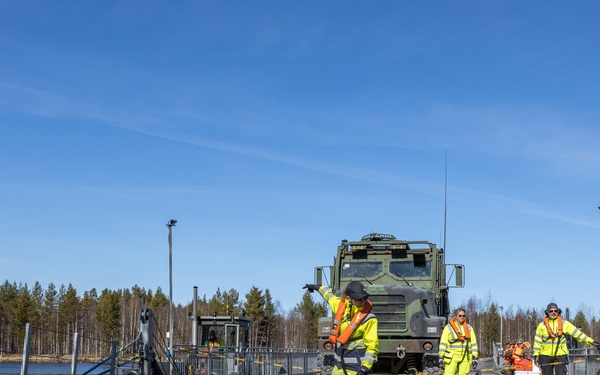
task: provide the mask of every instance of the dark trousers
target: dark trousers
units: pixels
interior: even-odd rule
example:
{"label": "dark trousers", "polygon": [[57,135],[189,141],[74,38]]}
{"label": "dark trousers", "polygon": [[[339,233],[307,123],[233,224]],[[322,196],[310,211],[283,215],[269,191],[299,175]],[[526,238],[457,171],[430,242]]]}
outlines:
{"label": "dark trousers", "polygon": [[538,358],[539,364],[543,375],[567,375],[567,364],[568,358],[566,355],[556,356],[546,356],[540,355]]}

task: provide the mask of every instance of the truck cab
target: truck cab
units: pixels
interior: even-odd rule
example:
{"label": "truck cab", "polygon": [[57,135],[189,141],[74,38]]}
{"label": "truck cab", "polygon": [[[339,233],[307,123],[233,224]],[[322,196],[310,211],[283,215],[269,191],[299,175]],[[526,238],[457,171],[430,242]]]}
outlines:
{"label": "truck cab", "polygon": [[[431,242],[399,240],[391,234],[370,233],[359,240],[351,242],[344,239],[338,247],[332,266],[315,267],[315,283],[329,286],[338,296],[351,281],[361,281],[366,288],[373,306],[372,311],[378,319],[378,332],[380,351],[372,372],[392,374],[424,372],[435,373],[439,371],[437,355],[440,335],[450,313],[448,294],[449,287],[462,287],[464,282],[464,265],[445,265],[444,251]],[[333,317],[321,317],[319,321],[319,350],[323,357],[321,362],[324,371],[329,371],[333,365],[333,346],[328,339]],[[446,276],[448,272],[455,277],[452,285],[447,284]]]}

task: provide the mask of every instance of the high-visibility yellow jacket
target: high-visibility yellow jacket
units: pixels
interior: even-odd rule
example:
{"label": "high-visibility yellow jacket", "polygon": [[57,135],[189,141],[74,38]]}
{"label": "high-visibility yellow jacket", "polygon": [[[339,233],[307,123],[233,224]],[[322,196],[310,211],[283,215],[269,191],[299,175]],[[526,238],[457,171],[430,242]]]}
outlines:
{"label": "high-visibility yellow jacket", "polygon": [[[449,361],[453,358],[460,357],[458,358],[477,357],[478,355],[478,346],[475,334],[472,326],[467,325],[470,335],[470,339],[461,340],[449,323],[444,328],[441,335],[438,354],[446,361]],[[462,336],[466,336],[462,326],[458,326],[461,332]]]}
{"label": "high-visibility yellow jacket", "polygon": [[[537,327],[536,332],[533,349],[533,356],[555,356],[568,355],[568,350],[566,336],[569,335],[580,342],[584,342],[587,344],[591,344],[595,341],[569,322],[563,319],[563,334],[552,339],[544,322],[540,322]],[[558,319],[549,319],[549,325],[555,336],[558,331]]]}
{"label": "high-visibility yellow jacket", "polygon": [[[377,360],[377,355],[379,352],[378,327],[378,323],[377,319],[373,313],[369,313],[365,319],[355,329],[348,341],[344,345],[337,344],[335,356],[335,360],[337,368],[342,368],[342,357],[347,370],[359,371],[361,367],[367,372],[371,369],[373,365]],[[330,288],[321,285],[319,292],[335,314],[342,298],[335,295]],[[362,309],[348,303],[346,305],[347,311],[340,325],[340,335],[345,330],[355,314]]]}

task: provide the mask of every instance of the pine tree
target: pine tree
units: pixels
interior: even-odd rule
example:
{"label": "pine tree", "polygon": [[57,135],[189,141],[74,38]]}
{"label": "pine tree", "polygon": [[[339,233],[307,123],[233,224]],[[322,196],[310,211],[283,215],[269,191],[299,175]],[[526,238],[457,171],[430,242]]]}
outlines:
{"label": "pine tree", "polygon": [[[582,310],[580,310],[576,313],[575,317],[572,322],[573,324],[587,335],[590,331],[590,327],[587,321],[585,314]],[[577,340],[573,339],[571,340],[573,347],[583,347],[583,344],[579,343]]]}
{"label": "pine tree", "polygon": [[45,352],[48,354],[58,355],[58,308],[57,310],[58,302],[58,293],[54,284],[50,282],[44,294],[44,301],[42,309],[42,314],[45,318],[44,323],[45,329],[47,330],[48,334],[45,339],[45,345],[46,347]]}
{"label": "pine tree", "polygon": [[218,287],[217,290],[209,302],[209,314],[224,315],[224,311],[226,310],[224,300],[222,293]]}
{"label": "pine tree", "polygon": [[254,285],[246,296],[246,301],[244,305],[245,315],[253,320],[250,326],[250,341],[249,345],[257,347],[266,345],[263,328],[264,328],[263,323],[265,319],[265,314],[264,309],[265,303],[265,299],[261,291],[256,287]]}
{"label": "pine tree", "polygon": [[18,290],[16,284],[11,284],[7,279],[0,288],[0,352],[14,353],[17,346],[14,342],[11,331],[11,323],[15,314],[17,291]]}
{"label": "pine tree", "polygon": [[239,305],[240,304],[239,299],[239,292],[232,288],[228,292],[224,292],[222,300],[223,304],[222,309],[222,314],[230,316],[239,316],[240,311],[241,309]]}
{"label": "pine tree", "polygon": [[[78,323],[80,311],[80,300],[74,287],[70,283],[68,287],[60,296],[58,302],[58,310],[60,325],[63,329],[64,333],[68,335],[72,335],[78,331]],[[64,347],[62,348],[62,352],[68,353],[71,342],[67,337],[64,341]]]}
{"label": "pine tree", "polygon": [[[31,291],[32,311],[32,315],[30,319],[32,326],[37,327],[41,327],[42,323],[42,318],[41,314],[43,302],[44,294],[43,288],[40,283],[36,281]],[[39,331],[32,335],[31,350],[32,353],[41,353],[42,345],[42,332]]]}
{"label": "pine tree", "polygon": [[318,344],[318,322],[319,318],[327,315],[328,311],[327,306],[323,303],[315,303],[310,292],[307,290],[303,295],[302,302],[297,305],[295,309],[298,313],[305,324],[300,333],[302,341],[301,342],[302,347],[312,349],[316,349]]}
{"label": "pine tree", "polygon": [[500,334],[499,330],[500,326],[500,316],[497,309],[495,303],[492,303],[488,311],[483,314],[483,319],[482,336],[478,338],[478,345],[481,351],[488,353],[492,351],[492,342],[500,342]]}
{"label": "pine tree", "polygon": [[154,310],[155,311],[160,311],[164,306],[168,307],[169,305],[169,298],[163,293],[161,288],[159,287],[158,287],[155,294],[153,296],[151,291],[149,291],[149,302],[150,308]]}
{"label": "pine tree", "polygon": [[[83,337],[94,337],[99,335],[98,325],[95,317],[98,304],[98,297],[96,289],[94,288],[89,291],[84,292],[81,302],[82,321],[81,326],[81,333]],[[101,355],[101,347],[97,340],[89,340],[89,339],[82,342],[82,352],[93,355]]]}
{"label": "pine tree", "polygon": [[22,346],[25,334],[24,327],[25,329],[26,324],[30,322],[30,318],[34,315],[32,311],[33,304],[26,282],[24,285],[20,285],[18,289],[15,301],[13,320],[11,336],[12,336],[18,346]]}
{"label": "pine tree", "polygon": [[269,289],[265,289],[265,303],[264,314],[265,312],[264,328],[266,343],[266,347],[271,347],[275,346],[276,338],[278,334],[278,322],[277,315],[275,309]]}
{"label": "pine tree", "polygon": [[[101,293],[101,294],[98,300],[98,304],[96,316],[99,325],[101,338],[106,341],[113,341],[119,338],[121,329],[121,314],[120,305],[121,297],[120,293],[111,291],[105,288]],[[108,346],[105,348],[110,349]],[[105,353],[109,353],[109,349],[108,351]]]}

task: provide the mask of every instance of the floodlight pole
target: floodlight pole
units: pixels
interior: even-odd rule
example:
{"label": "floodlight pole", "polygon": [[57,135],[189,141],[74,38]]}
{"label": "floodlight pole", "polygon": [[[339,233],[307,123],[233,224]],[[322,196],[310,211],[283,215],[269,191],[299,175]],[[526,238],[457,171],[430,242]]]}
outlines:
{"label": "floodlight pole", "polygon": [[176,225],[177,220],[171,219],[166,225],[169,229],[168,239],[169,245],[169,357],[170,371],[170,375],[173,375],[173,360],[174,362],[173,353],[173,312],[172,289],[172,227]]}

